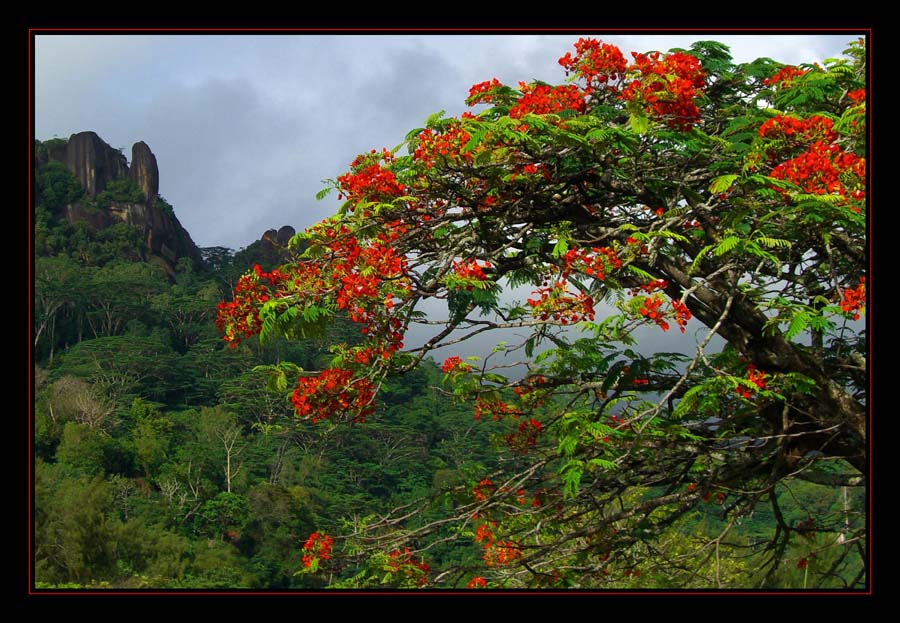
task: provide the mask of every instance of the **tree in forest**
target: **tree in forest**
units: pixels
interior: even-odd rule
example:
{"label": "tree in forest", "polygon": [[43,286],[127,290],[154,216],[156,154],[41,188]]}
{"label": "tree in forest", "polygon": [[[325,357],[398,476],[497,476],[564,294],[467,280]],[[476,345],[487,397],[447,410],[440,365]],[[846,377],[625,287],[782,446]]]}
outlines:
{"label": "tree in forest", "polygon": [[[468,404],[475,419],[506,423],[504,467],[469,483],[439,520],[417,521],[433,501],[351,525],[320,556],[325,536],[308,541],[304,554],[334,572],[369,564],[373,580],[355,575],[356,585],[506,586],[624,586],[648,576],[666,586],[774,586],[787,568],[808,569],[811,556],[830,559],[803,586],[858,587],[866,583],[866,522],[825,514],[791,522],[782,514],[778,495],[798,479],[834,488],[864,484],[867,464],[866,275],[866,69],[864,40],[851,43],[843,58],[794,67],[766,59],[735,65],[726,46],[708,41],[663,53],[631,54],[595,39],[580,39],[559,61],[569,79],[563,84],[519,83],[517,89],[493,79],[473,86],[466,102],[476,110],[451,119],[435,113],[396,149],[364,152],[330,185],[344,202],[337,213],[292,238],[296,259],[269,272],[257,266],[238,281],[232,300],[220,302],[217,322],[231,346],[251,336],[301,338],[320,332],[340,314],[356,325],[362,340],[335,346],[329,367],[312,373],[286,363],[269,367],[275,386],[290,392],[297,417],[314,422],[363,422],[376,411],[376,396],[388,375],[413,370],[432,350],[506,328],[503,342],[484,359],[451,357],[443,363],[443,391]],[[480,564],[429,571],[421,563],[449,524],[484,552]],[[772,530],[752,542],[738,537],[735,525],[763,509],[772,513]],[[649,352],[635,337],[650,330],[693,339],[692,346]],[[671,537],[700,508],[718,519],[715,531]],[[430,298],[446,302],[446,318],[427,317],[420,309]],[[405,345],[405,334],[414,324],[433,331],[421,344]],[[753,561],[730,572],[720,561],[736,553]],[[820,537],[802,558],[794,552],[813,535]]]}

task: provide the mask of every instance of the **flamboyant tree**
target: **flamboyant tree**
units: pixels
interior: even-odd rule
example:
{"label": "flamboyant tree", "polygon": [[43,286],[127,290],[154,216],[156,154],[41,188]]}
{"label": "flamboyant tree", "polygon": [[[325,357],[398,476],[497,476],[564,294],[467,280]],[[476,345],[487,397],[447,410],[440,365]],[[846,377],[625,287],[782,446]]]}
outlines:
{"label": "flamboyant tree", "polygon": [[[404,586],[610,586],[643,572],[668,585],[732,586],[721,559],[736,550],[755,559],[736,584],[770,587],[788,565],[808,571],[811,558],[827,559],[806,586],[860,585],[866,575],[841,576],[851,560],[865,570],[865,524],[844,514],[789,522],[780,511],[777,489],[798,478],[832,487],[862,486],[867,472],[866,336],[862,320],[866,298],[866,70],[864,41],[851,43],[844,57],[795,68],[767,59],[736,65],[723,44],[702,41],[685,50],[631,55],[596,39],[582,39],[559,61],[568,77],[566,84],[520,83],[516,89],[495,79],[472,86],[467,102],[475,110],[452,119],[436,113],[395,149],[362,153],[332,185],[344,202],[338,213],[292,238],[297,259],[268,273],[257,267],[240,279],[231,301],[219,303],[218,325],[231,345],[251,336],[301,338],[319,332],[339,315],[358,325],[360,340],[334,346],[330,368],[310,373],[287,363],[271,367],[273,387],[289,393],[298,417],[316,422],[361,422],[375,413],[379,388],[387,375],[411,370],[433,350],[499,329],[514,329],[520,340],[502,342],[489,358],[447,358],[443,390],[470,404],[474,418],[506,422],[504,468],[466,486],[437,520],[421,520],[422,505],[353,524],[340,536],[312,535],[303,550],[306,568],[348,568],[366,558],[378,581]],[[425,561],[434,542],[468,537],[484,549],[482,568],[430,569]],[[644,327],[696,337],[688,352],[646,352],[635,343],[634,330]],[[722,523],[714,534],[672,536],[691,511],[713,505]],[[731,538],[735,523],[764,509],[772,513],[772,532],[753,542]],[[403,340],[413,324],[432,329],[430,337],[411,348]],[[427,316],[419,308],[428,298],[446,301],[446,317]],[[507,293],[525,287],[532,292],[521,302]]]}

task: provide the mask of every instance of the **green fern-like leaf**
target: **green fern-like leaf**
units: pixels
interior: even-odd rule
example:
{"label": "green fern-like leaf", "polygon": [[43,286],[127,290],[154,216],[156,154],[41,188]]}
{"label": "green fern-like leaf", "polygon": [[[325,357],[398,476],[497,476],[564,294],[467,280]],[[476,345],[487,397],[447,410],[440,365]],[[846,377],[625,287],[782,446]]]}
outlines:
{"label": "green fern-like leaf", "polygon": [[715,248],[713,252],[715,256],[720,256],[735,249],[741,241],[739,237],[732,235],[722,240]]}
{"label": "green fern-like leaf", "polygon": [[810,318],[806,312],[799,312],[794,315],[785,334],[786,340],[791,340],[805,330],[809,324]]}
{"label": "green fern-like leaf", "polygon": [[723,175],[717,177],[712,180],[709,189],[712,194],[719,194],[724,192],[730,188],[739,177],[737,174],[729,174]]}

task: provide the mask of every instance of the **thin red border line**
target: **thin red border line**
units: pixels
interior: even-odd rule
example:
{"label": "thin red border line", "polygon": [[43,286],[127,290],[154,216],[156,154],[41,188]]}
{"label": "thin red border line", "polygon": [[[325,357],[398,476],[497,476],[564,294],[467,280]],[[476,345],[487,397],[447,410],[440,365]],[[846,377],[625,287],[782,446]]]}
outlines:
{"label": "thin red border line", "polygon": [[[837,594],[844,595],[872,595],[872,555],[871,538],[872,504],[871,487],[872,465],[872,419],[871,397],[872,393],[871,354],[871,304],[867,306],[869,363],[867,435],[869,475],[867,483],[868,496],[868,534],[867,545],[868,555],[867,590],[848,592],[791,592],[727,591],[711,592],[693,591],[671,592],[598,591],[561,593],[544,591],[502,592],[485,591],[484,594],[594,594],[609,595],[620,594],[677,595],[784,594],[807,595]],[[32,470],[32,435],[33,419],[29,409],[28,436],[28,479],[27,496],[29,521],[28,540],[28,593],[34,595],[103,594],[185,594],[286,595],[319,594],[325,595],[348,594],[417,594],[413,592],[407,593],[346,593],[342,591],[322,592],[242,592],[152,591],[82,590],[68,592],[50,589],[33,592],[33,514],[31,492],[33,479]],[[33,157],[32,78],[34,37],[40,32],[193,32],[334,32],[327,28],[280,29],[276,28],[137,28],[126,29],[104,28],[35,28],[28,29],[28,76],[29,172]],[[867,87],[871,85],[871,28],[830,28],[826,29],[806,28],[766,28],[754,29],[722,28],[675,29],[655,28],[643,29],[609,28],[606,32],[775,32],[863,32],[866,39]],[[28,314],[32,317],[32,221],[31,217],[32,185],[29,177],[28,193],[29,210],[27,243],[29,268]],[[495,32],[499,31],[516,32],[528,29],[421,29],[401,28],[384,30],[403,32],[452,32],[456,31]],[[33,406],[31,332],[28,333],[29,375],[27,390],[30,410]],[[867,231],[869,251],[868,273],[869,277],[868,301],[871,301],[872,248],[871,237]],[[868,150],[871,154],[871,102],[867,97],[868,133]],[[588,32],[594,29],[580,29],[562,28],[543,32]],[[446,591],[420,591],[418,594],[457,594],[453,588]],[[351,28],[339,30],[355,32],[373,32],[380,29]],[[871,188],[872,171],[869,166],[869,188]],[[478,590],[461,594],[479,594]],[[871,219],[871,198],[868,213]]]}
{"label": "thin red border line", "polygon": [[34,517],[32,495],[34,479],[32,468],[34,458],[32,432],[34,424],[33,372],[34,368],[32,344],[33,334],[33,285],[32,210],[33,200],[32,195],[33,171],[33,138],[34,134],[33,117],[32,74],[34,70],[33,55],[34,36],[29,33],[27,78],[28,90],[28,154],[29,159],[28,166],[29,175],[27,192],[28,200],[28,234],[27,239],[28,259],[28,289],[27,302],[29,329],[26,333],[29,363],[27,389],[28,403],[27,442],[26,451],[28,455],[27,466],[28,479],[27,484],[27,510],[29,522],[27,544],[27,578],[29,593],[34,585],[34,548],[33,544],[34,532]]}
{"label": "thin red border line", "polygon": [[[873,324],[871,314],[872,250],[871,227],[867,227],[868,267],[867,307],[866,311],[867,321],[867,341],[868,359],[867,364],[868,382],[867,405],[868,409],[867,426],[867,456],[869,471],[866,487],[868,501],[866,550],[868,561],[868,589],[872,591],[872,519],[873,515],[872,496],[872,477],[873,467],[872,450],[873,446],[872,441],[872,375],[871,364],[873,359],[871,352],[873,342],[871,331]],[[871,79],[872,67],[870,54],[872,33],[870,29],[866,36],[866,85],[867,89],[866,116],[868,133],[867,156],[872,156],[872,139],[873,135],[871,123],[872,117],[870,96],[871,92]],[[871,214],[872,200],[871,195],[872,169],[870,157],[867,169],[868,178],[867,193],[867,225],[871,225]]]}

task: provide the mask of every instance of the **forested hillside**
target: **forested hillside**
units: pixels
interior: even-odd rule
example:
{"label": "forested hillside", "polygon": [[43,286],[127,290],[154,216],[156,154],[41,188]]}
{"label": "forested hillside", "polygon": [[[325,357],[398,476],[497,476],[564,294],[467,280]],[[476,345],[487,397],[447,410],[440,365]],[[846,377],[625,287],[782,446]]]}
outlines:
{"label": "forested hillside", "polygon": [[489,432],[436,390],[441,374],[434,363],[389,384],[377,416],[363,426],[339,429],[297,421],[285,396],[266,391],[266,375],[253,367],[287,360],[312,371],[329,358],[330,344],[355,339],[346,324],[339,324],[324,337],[298,344],[249,342],[236,349],[227,348],[214,323],[216,306],[241,273],[258,262],[271,269],[271,254],[259,240],[237,254],[214,248],[202,265],[183,258],[172,282],[160,266],[142,261],[142,245],[137,231],[127,223],[97,230],[84,221],[73,225],[60,218],[61,206],[85,195],[77,180],[65,168],[51,164],[37,168],[35,288],[35,560],[37,585],[138,587],[319,587],[322,580],[296,576],[303,542],[316,528],[338,528],[342,518],[375,513],[428,494],[434,486],[457,482],[491,467]]}

